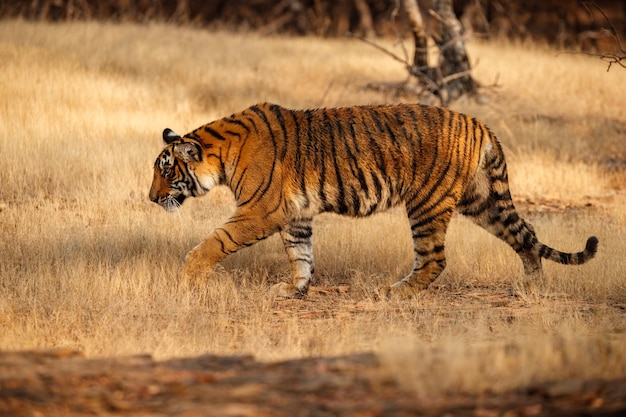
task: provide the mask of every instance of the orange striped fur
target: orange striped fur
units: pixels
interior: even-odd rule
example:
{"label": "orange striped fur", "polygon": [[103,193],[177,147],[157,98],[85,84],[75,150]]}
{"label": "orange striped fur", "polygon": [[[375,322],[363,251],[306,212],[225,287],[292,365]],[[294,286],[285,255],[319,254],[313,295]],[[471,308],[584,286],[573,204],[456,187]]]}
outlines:
{"label": "orange striped fur", "polygon": [[407,276],[387,288],[385,292],[409,293],[426,288],[439,276],[446,263],[444,244],[446,230],[455,209],[510,245],[521,257],[528,280],[542,280],[541,258],[565,264],[582,264],[596,254],[598,239],[590,237],[583,252],[565,253],[549,247],[538,240],[532,227],[518,215],[511,199],[506,164],[500,143],[485,125],[472,117],[442,108],[408,104],[335,108],[294,111],[272,104],[258,104],[243,111],[205,125],[181,137],[167,128],[162,135],[167,145],[156,160],[150,199],[168,210],[176,210],[186,197],[203,195],[216,185],[227,185],[234,194],[238,207],[232,217],[189,253],[180,272],[181,279],[203,283],[217,263],[229,254],[278,232],[282,237],[292,270],[292,282],[279,284],[274,289],[277,294],[294,297],[307,294],[313,269],[312,220],[315,215],[326,211],[360,218],[399,205],[404,205],[410,222],[415,254],[414,266]]}

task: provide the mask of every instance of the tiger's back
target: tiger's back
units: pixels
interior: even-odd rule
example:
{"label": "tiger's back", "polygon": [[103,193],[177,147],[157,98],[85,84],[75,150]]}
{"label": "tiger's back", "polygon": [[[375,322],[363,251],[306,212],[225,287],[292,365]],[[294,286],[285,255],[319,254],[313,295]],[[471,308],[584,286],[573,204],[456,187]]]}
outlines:
{"label": "tiger's back", "polygon": [[401,203],[430,199],[436,193],[448,194],[442,203],[454,205],[458,201],[469,178],[477,168],[482,145],[480,137],[457,134],[468,124],[464,116],[449,113],[437,108],[405,105],[401,106],[376,106],[352,108],[324,109],[294,112],[270,106],[267,110],[276,117],[277,124],[285,126],[278,131],[288,133],[289,151],[283,161],[286,192],[304,200],[301,204],[313,213],[328,211],[351,216],[365,216]]}
{"label": "tiger's back", "polygon": [[[480,122],[468,116],[440,108],[417,105],[366,106],[296,111],[269,104],[261,104],[196,129],[183,137],[172,137],[170,153],[175,155],[177,146],[197,146],[198,158],[184,162],[189,177],[201,184],[225,184],[231,188],[237,202],[236,214],[223,226],[215,230],[206,241],[191,252],[180,274],[188,279],[202,274],[229,253],[280,231],[292,268],[293,282],[278,285],[276,291],[282,295],[294,296],[306,294],[313,269],[312,244],[312,218],[323,211],[361,217],[401,204],[406,206],[414,242],[415,262],[412,272],[387,290],[397,292],[410,292],[427,287],[445,267],[444,237],[451,215],[455,209],[505,241],[520,254],[528,277],[541,277],[541,256],[564,263],[583,263],[595,254],[598,239],[590,238],[586,250],[577,254],[564,254],[540,243],[529,225],[517,215],[508,190],[508,176],[501,147],[493,134]],[[156,202],[163,198],[154,184],[164,181],[158,158],[151,197]],[[186,187],[201,191],[191,195],[201,195],[208,187]]]}

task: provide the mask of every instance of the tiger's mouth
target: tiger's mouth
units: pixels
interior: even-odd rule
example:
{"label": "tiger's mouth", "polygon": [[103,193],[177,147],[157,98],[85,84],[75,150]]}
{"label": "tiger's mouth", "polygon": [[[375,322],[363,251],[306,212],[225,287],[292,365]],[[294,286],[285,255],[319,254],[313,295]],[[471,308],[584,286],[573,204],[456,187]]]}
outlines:
{"label": "tiger's mouth", "polygon": [[176,196],[170,196],[162,201],[160,205],[168,212],[177,212],[179,208],[187,197],[183,194],[180,194]]}

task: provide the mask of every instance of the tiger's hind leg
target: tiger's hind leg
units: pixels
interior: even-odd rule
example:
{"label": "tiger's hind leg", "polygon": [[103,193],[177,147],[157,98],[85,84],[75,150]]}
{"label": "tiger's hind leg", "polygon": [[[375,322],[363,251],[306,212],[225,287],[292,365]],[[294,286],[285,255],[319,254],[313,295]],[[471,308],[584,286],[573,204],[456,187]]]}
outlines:
{"label": "tiger's hind leg", "polygon": [[[414,263],[412,271],[405,277],[392,285],[382,289],[382,295],[402,298],[411,296],[418,292],[427,288],[433,281],[437,279],[446,266],[445,249],[445,234],[451,218],[452,210],[448,208],[436,207],[417,216],[409,214],[414,250]],[[407,206],[407,211],[411,213],[411,209]]]}
{"label": "tiger's hind leg", "polygon": [[272,287],[272,293],[277,296],[289,298],[302,298],[307,294],[314,268],[313,261],[312,228],[312,218],[294,220],[281,230],[280,233],[291,267],[292,283],[281,283],[277,284]]}
{"label": "tiger's hind leg", "polygon": [[496,158],[492,161],[491,172],[478,171],[466,190],[456,209],[461,213],[468,217],[475,223],[505,242],[521,257],[527,283],[543,284],[543,273],[540,254],[535,249],[538,240],[533,227],[522,219],[518,214],[515,208],[509,191],[506,164]]}
{"label": "tiger's hind leg", "polygon": [[[509,199],[510,207],[502,209],[501,203],[496,199],[490,198],[485,202],[488,206],[481,215],[476,215],[470,210],[464,208],[460,208],[459,212],[470,218],[473,222],[508,244],[518,255],[522,261],[526,280],[527,283],[531,283],[542,284],[544,279],[542,267],[541,258],[534,248],[537,239],[533,227],[520,218]],[[517,235],[522,233],[523,239],[520,243]]]}

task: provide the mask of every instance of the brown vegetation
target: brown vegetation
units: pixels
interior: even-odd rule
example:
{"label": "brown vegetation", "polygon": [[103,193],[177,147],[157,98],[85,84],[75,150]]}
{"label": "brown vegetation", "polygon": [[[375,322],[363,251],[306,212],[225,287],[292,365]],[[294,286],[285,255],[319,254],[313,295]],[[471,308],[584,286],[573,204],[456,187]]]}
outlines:
{"label": "brown vegetation", "polygon": [[[395,35],[398,29],[407,34],[408,21],[402,12],[393,17],[396,6],[393,1],[373,0],[336,1],[330,0],[216,0],[212,1],[190,0],[161,0],[157,1],[125,0],[15,0],[0,4],[0,18],[13,17],[51,21],[93,20],[146,22],[151,21],[190,24],[235,29],[253,29],[263,33],[310,34],[329,36],[344,36],[348,31],[362,36],[381,35]],[[464,0],[454,2],[455,12],[462,17],[466,29],[489,37],[542,41],[564,48],[581,48],[585,50],[614,52],[615,43],[603,30],[606,25],[600,14],[595,10],[590,14],[581,1],[564,2],[559,0],[536,0],[520,2],[513,0],[482,1]],[[626,7],[623,2],[610,0],[595,0],[599,7],[604,10],[622,38],[626,38]],[[431,6],[431,1],[422,0],[419,7],[426,12]]]}
{"label": "brown vegetation", "polygon": [[0,413],[17,417],[45,415],[49,417],[88,416],[98,415],[115,416],[289,417],[346,416],[388,417],[417,416],[517,417],[532,416],[568,417],[581,416],[619,416],[626,408],[626,379],[585,381],[574,379],[552,383],[534,384],[523,390],[478,395],[457,393],[444,399],[417,395],[401,387],[376,356],[369,354],[352,355],[334,358],[313,358],[271,363],[259,362],[248,356],[232,356],[228,357],[208,355],[157,362],[147,355],[101,359],[86,359],[76,352],[65,350],[57,351],[0,353]]}
{"label": "brown vegetation", "polygon": [[[410,235],[404,215],[395,210],[363,221],[323,215],[314,224],[316,251],[316,289],[306,300],[280,300],[269,297],[269,286],[288,277],[288,267],[280,241],[272,238],[230,257],[201,292],[177,286],[175,274],[185,253],[225,219],[232,210],[232,197],[221,188],[204,198],[186,202],[178,215],[169,215],[147,199],[153,161],[162,146],[160,136],[164,126],[183,132],[263,100],[297,108],[413,100],[366,88],[369,82],[404,78],[404,68],[358,41],[268,37],[151,25],[83,23],[54,24],[4,20],[0,24],[0,120],[3,127],[0,202],[0,318],[2,351],[60,348],[83,352],[87,358],[67,362],[13,354],[25,364],[23,381],[46,385],[41,401],[58,401],[73,384],[99,408],[109,397],[122,407],[126,398],[110,387],[130,387],[113,376],[116,357],[149,354],[161,363],[141,358],[145,367],[164,371],[153,389],[166,392],[172,358],[205,355],[253,355],[257,361],[239,359],[253,375],[271,374],[272,363],[305,358],[294,370],[331,366],[310,357],[344,357],[371,351],[382,382],[390,380],[406,394],[389,394],[390,407],[422,407],[424,398],[444,402],[467,394],[472,402],[498,394],[528,392],[529,387],[568,385],[570,380],[597,381],[582,407],[590,412],[613,393],[610,382],[626,376],[624,317],[626,299],[624,229],[626,225],[626,115],[620,87],[626,84],[626,71],[606,71],[604,63],[528,45],[471,42],[470,55],[481,59],[474,73],[479,80],[493,80],[499,73],[501,88],[490,95],[490,104],[457,103],[454,108],[482,118],[501,139],[509,165],[513,198],[543,241],[564,250],[580,250],[586,236],[596,234],[601,241],[597,258],[580,268],[546,264],[547,288],[535,291],[513,291],[523,273],[517,256],[505,245],[460,217],[453,220],[447,240],[448,268],[432,289],[411,300],[375,302],[371,290],[400,277],[411,265]],[[221,385],[170,385],[192,396]],[[77,363],[85,370],[107,368],[95,379],[75,376]],[[309,374],[299,373],[303,380],[279,379],[303,389]],[[2,390],[9,407],[22,393]],[[96,357],[114,357],[107,365]]]}

